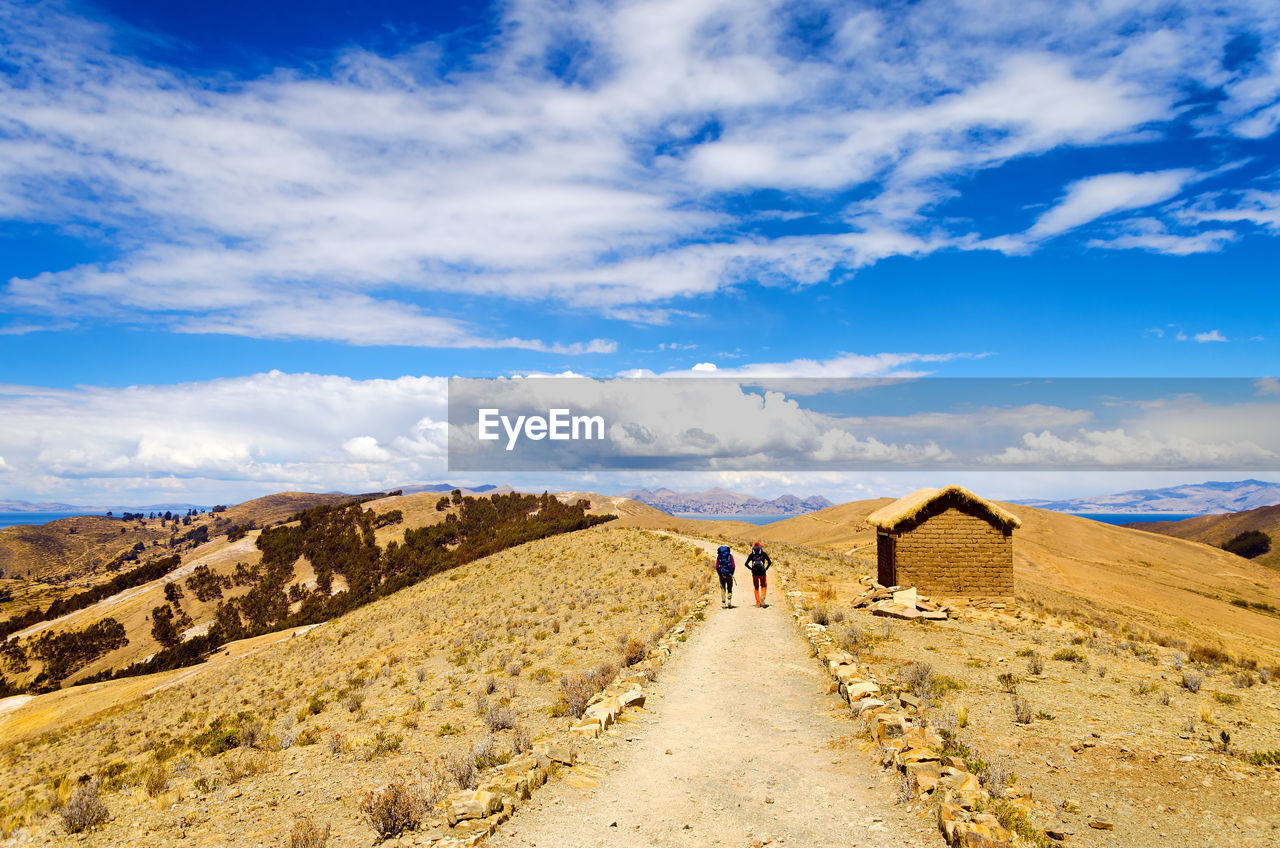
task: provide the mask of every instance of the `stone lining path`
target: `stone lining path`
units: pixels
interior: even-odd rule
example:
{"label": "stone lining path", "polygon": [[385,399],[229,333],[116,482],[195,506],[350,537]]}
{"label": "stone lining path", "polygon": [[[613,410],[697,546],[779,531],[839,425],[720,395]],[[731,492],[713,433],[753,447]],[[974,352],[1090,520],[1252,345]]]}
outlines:
{"label": "stone lining path", "polygon": [[532,847],[766,845],[823,846],[941,846],[934,823],[893,804],[894,779],[871,765],[852,737],[855,724],[840,715],[848,708],[838,696],[825,694],[830,683],[791,620],[774,579],[769,591],[777,603],[764,610],[754,606],[749,573],[742,568],[743,554],[735,552],[739,567],[734,609],[720,609],[718,587],[706,619],[662,671],[645,712],[629,713],[615,729],[620,733],[583,746],[586,763],[546,787],[487,843],[501,848]]}

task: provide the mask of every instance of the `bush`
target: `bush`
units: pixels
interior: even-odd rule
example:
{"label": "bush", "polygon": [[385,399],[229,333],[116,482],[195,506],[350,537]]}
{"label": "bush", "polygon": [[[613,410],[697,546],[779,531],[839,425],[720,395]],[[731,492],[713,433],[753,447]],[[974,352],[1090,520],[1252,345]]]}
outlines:
{"label": "bush", "polygon": [[167,790],[169,786],[169,776],[166,768],[162,765],[157,765],[148,771],[145,780],[145,786],[148,796],[154,798],[158,796]]}
{"label": "bush", "polygon": [[623,657],[624,665],[629,667],[638,663],[644,659],[647,651],[645,643],[636,638],[632,638],[627,641],[623,651]]}
{"label": "bush", "polygon": [[327,823],[321,830],[307,816],[297,815],[290,836],[290,848],[324,848],[330,836],[330,828]]}
{"label": "bush", "polygon": [[459,790],[465,790],[474,789],[477,784],[477,772],[473,751],[455,752],[445,757],[443,763],[445,771],[452,777]]}
{"label": "bush", "polygon": [[1034,675],[1039,675],[1043,673],[1044,669],[1044,664],[1041,657],[1033,652],[1028,659],[1028,673]]}
{"label": "bush", "polygon": [[1020,681],[1016,675],[1007,672],[999,675],[997,679],[1004,691],[1008,693],[1012,693],[1016,692],[1017,685]]}
{"label": "bush", "polygon": [[1184,688],[1193,693],[1197,693],[1200,689],[1204,679],[1202,675],[1192,672],[1183,672],[1182,684]]}
{"label": "bush", "polygon": [[1084,661],[1085,657],[1080,653],[1074,649],[1064,648],[1057,651],[1052,655],[1052,659],[1062,661],[1079,663]]}
{"label": "bush", "polygon": [[849,624],[837,639],[838,646],[843,650],[852,654],[859,654],[865,643],[865,638],[861,629],[854,625]]}
{"label": "bush", "polygon": [[500,705],[491,705],[484,711],[483,718],[490,732],[513,728],[517,722],[517,717],[515,711],[509,707]]}
{"label": "bush", "polygon": [[1244,558],[1251,559],[1255,558],[1270,551],[1271,547],[1271,539],[1266,533],[1256,530],[1250,530],[1239,534],[1224,544],[1221,549]]}
{"label": "bush", "polygon": [[826,627],[830,622],[829,614],[826,605],[818,605],[813,608],[810,614],[811,620],[815,623]]}
{"label": "bush", "polygon": [[395,782],[379,790],[370,791],[360,803],[359,810],[382,839],[387,839],[416,828],[420,822],[423,810],[422,800],[416,791],[402,782]]}
{"label": "bush", "polygon": [[1033,712],[1028,702],[1022,698],[1015,698],[1013,703],[1014,721],[1019,724],[1030,724],[1033,718]]}
{"label": "bush", "polygon": [[913,663],[904,668],[900,676],[903,683],[911,692],[920,697],[926,697],[931,691],[931,682],[933,675],[933,668],[927,663]]}
{"label": "bush", "polygon": [[99,796],[99,784],[96,779],[77,789],[59,813],[62,823],[68,833],[79,833],[105,822],[109,816],[109,812]]}

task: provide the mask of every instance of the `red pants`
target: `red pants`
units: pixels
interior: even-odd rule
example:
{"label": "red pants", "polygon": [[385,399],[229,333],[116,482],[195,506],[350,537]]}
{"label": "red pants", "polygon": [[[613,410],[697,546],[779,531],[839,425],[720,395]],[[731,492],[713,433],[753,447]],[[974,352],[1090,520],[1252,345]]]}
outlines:
{"label": "red pants", "polygon": [[763,605],[767,586],[766,581],[766,576],[763,574],[752,574],[752,580],[754,593],[757,606]]}

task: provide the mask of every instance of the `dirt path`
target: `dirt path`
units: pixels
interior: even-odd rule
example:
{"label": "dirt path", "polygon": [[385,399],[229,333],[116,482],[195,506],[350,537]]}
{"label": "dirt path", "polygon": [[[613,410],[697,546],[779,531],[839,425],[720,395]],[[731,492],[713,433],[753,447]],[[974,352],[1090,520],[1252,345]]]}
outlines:
{"label": "dirt path", "polygon": [[585,746],[586,765],[544,789],[490,840],[495,848],[539,846],[703,846],[717,843],[744,847],[764,845],[898,847],[939,845],[939,837],[929,823],[892,804],[894,785],[859,752],[842,700],[825,693],[828,683],[781,603],[764,609],[754,607],[749,574],[739,574],[734,609],[720,609],[718,595],[706,619],[663,671],[647,710],[618,725],[619,734]]}

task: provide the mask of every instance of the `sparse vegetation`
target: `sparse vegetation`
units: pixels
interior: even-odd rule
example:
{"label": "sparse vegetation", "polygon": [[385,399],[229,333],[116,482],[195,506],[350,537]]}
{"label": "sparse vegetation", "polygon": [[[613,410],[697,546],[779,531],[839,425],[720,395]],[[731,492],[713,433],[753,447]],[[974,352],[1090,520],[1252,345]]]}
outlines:
{"label": "sparse vegetation", "polygon": [[403,782],[395,782],[381,789],[369,791],[360,802],[359,810],[381,839],[388,839],[399,835],[405,831],[414,829],[419,825],[423,812],[422,799],[417,791]]}
{"label": "sparse vegetation", "polygon": [[109,812],[99,795],[99,782],[95,779],[77,788],[59,812],[59,816],[64,827],[68,833],[77,834],[101,824],[109,819]]}

